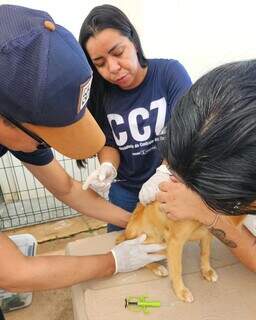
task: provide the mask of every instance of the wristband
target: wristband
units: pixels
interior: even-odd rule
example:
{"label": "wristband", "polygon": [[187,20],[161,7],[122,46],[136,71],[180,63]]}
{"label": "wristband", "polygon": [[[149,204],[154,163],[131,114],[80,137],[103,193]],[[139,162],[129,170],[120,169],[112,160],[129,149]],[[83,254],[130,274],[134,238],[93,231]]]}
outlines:
{"label": "wristband", "polygon": [[112,248],[111,252],[114,258],[115,264],[115,271],[113,275],[117,274],[118,273],[117,266],[117,260],[116,255],[114,250]]}

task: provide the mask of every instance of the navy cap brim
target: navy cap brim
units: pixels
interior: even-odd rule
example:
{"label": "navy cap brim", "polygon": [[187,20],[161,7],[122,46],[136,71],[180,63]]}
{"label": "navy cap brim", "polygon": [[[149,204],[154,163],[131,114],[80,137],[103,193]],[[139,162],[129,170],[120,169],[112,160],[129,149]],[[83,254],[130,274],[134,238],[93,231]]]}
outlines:
{"label": "navy cap brim", "polygon": [[105,144],[105,136],[95,120],[92,116],[88,109],[87,109],[82,118],[76,122],[70,125],[63,127],[52,127],[40,126],[28,123],[22,123],[25,127],[35,133],[44,140],[52,147],[62,154],[70,158],[79,160],[82,159],[86,159],[95,155],[102,149]]}

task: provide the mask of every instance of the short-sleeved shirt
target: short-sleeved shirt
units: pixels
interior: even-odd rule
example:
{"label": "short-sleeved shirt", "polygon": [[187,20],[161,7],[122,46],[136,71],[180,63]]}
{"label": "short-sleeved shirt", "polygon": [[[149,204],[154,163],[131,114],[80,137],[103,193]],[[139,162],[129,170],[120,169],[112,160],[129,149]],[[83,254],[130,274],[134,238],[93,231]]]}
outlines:
{"label": "short-sleeved shirt", "polygon": [[142,83],[137,87],[131,90],[123,90],[117,86],[112,86],[109,92],[104,106],[106,113],[106,122],[104,130],[106,137],[106,145],[113,147],[119,150],[121,160],[119,165],[117,178],[121,185],[131,190],[138,191],[144,182],[148,180],[155,172],[156,168],[160,165],[163,160],[157,147],[157,143],[163,136],[163,129],[170,118],[172,109],[178,100],[191,86],[191,79],[183,66],[177,60],[157,59],[149,59],[147,73]]}
{"label": "short-sleeved shirt", "polygon": [[2,145],[0,145],[0,157],[2,157],[7,151],[11,152],[11,154],[23,162],[31,164],[40,166],[45,165],[49,163],[53,160],[53,154],[51,149],[45,149],[37,150],[33,152],[29,153],[18,151],[9,150],[9,149]]}

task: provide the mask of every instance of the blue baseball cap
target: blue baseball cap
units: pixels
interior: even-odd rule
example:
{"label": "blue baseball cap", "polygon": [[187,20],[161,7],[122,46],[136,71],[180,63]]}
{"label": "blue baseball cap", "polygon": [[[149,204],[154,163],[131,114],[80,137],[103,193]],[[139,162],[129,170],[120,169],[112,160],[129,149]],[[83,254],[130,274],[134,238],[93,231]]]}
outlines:
{"label": "blue baseball cap", "polygon": [[96,154],[105,144],[105,136],[86,107],[89,96],[92,77],[92,71],[86,58],[79,44],[71,33],[61,26],[56,24],[48,13],[19,6],[9,5],[0,5],[0,114],[20,122],[25,127],[36,134],[58,151],[67,156],[76,159],[84,159]]}

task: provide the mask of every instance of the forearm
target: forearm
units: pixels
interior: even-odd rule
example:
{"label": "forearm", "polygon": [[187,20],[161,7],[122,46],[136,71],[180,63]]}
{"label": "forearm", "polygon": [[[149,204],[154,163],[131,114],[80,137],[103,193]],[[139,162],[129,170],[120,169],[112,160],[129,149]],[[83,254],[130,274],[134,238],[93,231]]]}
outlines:
{"label": "forearm", "polygon": [[16,277],[9,277],[6,289],[9,291],[18,292],[53,289],[68,287],[73,285],[90,279],[103,277],[112,275],[115,271],[115,262],[112,254],[108,252],[108,254],[78,257],[66,256],[54,256],[26,257],[23,262],[19,266],[19,271]]}
{"label": "forearm", "polygon": [[88,216],[110,223],[117,225],[124,228],[127,224],[130,216],[129,213],[121,208],[114,205],[104,199],[91,189],[83,190],[81,184],[74,180],[71,191],[67,195],[63,195],[57,198],[77,211]]}
{"label": "forearm", "polygon": [[[231,218],[221,215],[218,219],[217,223],[213,227],[209,228],[209,231],[222,242],[229,247],[233,254],[246,266],[252,271],[256,272],[256,237],[251,234],[246,227],[242,226],[235,226],[229,219]],[[213,215],[210,211],[204,215],[204,218],[200,221],[209,226],[213,220]]]}
{"label": "forearm", "polygon": [[105,146],[100,152],[98,155],[98,158],[100,163],[107,162],[111,162],[116,169],[119,167],[120,161],[120,157],[119,153],[117,149],[111,147]]}
{"label": "forearm", "polygon": [[75,210],[83,214],[117,225],[121,227],[125,227],[129,218],[129,213],[126,211],[108,202],[90,189],[84,190],[83,191],[81,182],[76,181],[69,176],[56,160],[54,160],[49,164],[41,167],[28,164],[25,164],[26,166],[41,183],[58,199]]}

